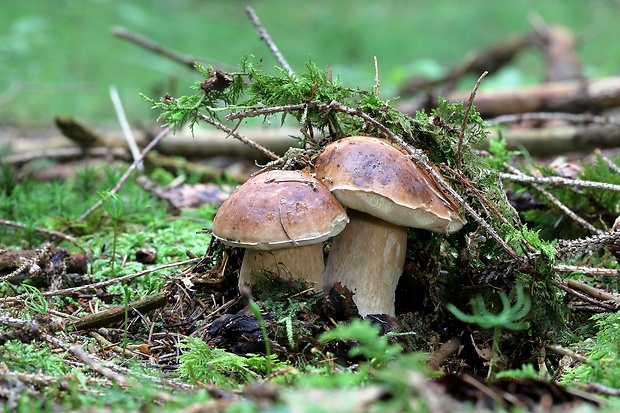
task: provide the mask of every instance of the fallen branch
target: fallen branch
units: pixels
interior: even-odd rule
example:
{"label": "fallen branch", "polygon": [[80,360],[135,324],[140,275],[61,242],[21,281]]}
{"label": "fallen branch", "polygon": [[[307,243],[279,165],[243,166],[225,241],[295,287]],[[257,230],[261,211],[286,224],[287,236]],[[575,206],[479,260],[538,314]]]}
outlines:
{"label": "fallen branch", "polygon": [[[84,330],[101,327],[108,326],[123,320],[125,315],[125,305],[119,305],[84,317],[77,321],[73,321],[68,324],[73,326],[75,330]],[[152,311],[157,308],[163,307],[167,302],[167,297],[165,293],[160,293],[145,297],[139,300],[133,301],[127,304],[131,311],[137,311],[142,314]]]}
{"label": "fallen branch", "polygon": [[[522,87],[518,89],[478,92],[475,103],[476,108],[483,117],[494,117],[507,114],[545,111],[550,112],[561,112],[578,113],[587,111],[592,112],[620,106],[620,77],[605,77],[607,78],[579,81],[571,81],[553,82],[534,86]],[[451,101],[467,101],[469,95],[462,92],[448,94],[447,99]]]}

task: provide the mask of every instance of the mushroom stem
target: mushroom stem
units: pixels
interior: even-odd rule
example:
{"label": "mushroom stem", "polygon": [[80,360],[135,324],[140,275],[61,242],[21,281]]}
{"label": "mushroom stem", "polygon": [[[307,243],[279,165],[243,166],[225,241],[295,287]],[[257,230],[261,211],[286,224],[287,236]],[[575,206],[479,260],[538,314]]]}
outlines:
{"label": "mushroom stem", "polygon": [[404,266],[407,240],[407,227],[395,225],[361,212],[348,209],[350,221],[343,231],[333,239],[325,268],[324,281],[324,289],[330,289],[336,282],[340,282],[354,293],[353,299],[361,316],[365,316],[369,314],[384,314],[395,315],[395,291]]}
{"label": "mushroom stem", "polygon": [[240,272],[239,281],[239,286],[250,284],[254,281],[253,276],[257,274],[267,273],[271,273],[283,279],[292,280],[302,278],[311,284],[315,290],[320,291],[323,289],[323,281],[324,263],[322,243],[314,244],[297,247],[272,250],[264,250],[246,249]]}

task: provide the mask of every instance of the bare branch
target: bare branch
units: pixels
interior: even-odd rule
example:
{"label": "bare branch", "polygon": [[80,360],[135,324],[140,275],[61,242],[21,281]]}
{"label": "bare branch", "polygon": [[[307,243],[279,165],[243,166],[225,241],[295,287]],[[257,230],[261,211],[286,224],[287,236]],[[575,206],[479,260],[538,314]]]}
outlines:
{"label": "bare branch", "polygon": [[535,184],[548,184],[557,187],[573,187],[590,188],[620,192],[620,185],[599,182],[565,178],[561,177],[536,177],[498,172],[499,178],[516,182]]}
{"label": "bare branch", "polygon": [[[532,187],[538,191],[544,196],[553,204],[565,214],[575,221],[580,226],[594,234],[601,233],[604,231],[599,229],[598,229],[586,221],[571,210],[559,200],[552,194],[541,186],[537,184],[532,184]],[[504,162],[504,166],[513,173],[522,176],[527,176],[522,172],[510,165]]]}
{"label": "bare branch", "polygon": [[[272,159],[277,159],[280,157],[278,155],[266,148],[240,134],[235,131],[236,128],[232,129],[225,125],[208,116],[198,112],[198,117],[204,121],[227,133],[247,145],[261,152],[266,155]],[[229,119],[237,119],[232,117]]]}
{"label": "bare branch", "polygon": [[270,37],[267,31],[260,21],[257,15],[252,7],[247,7],[246,12],[255,28],[259,36],[259,39],[264,41],[267,45],[272,54],[276,59],[281,66],[290,73],[294,73],[291,67]]}
{"label": "bare branch", "polygon": [[[124,136],[131,153],[134,160],[138,158],[140,154],[139,149],[124,111],[117,88],[112,85],[109,90],[111,99],[120,125]],[[141,162],[136,166],[140,172],[144,172],[144,164]]]}
{"label": "bare branch", "polygon": [[[150,268],[140,272],[131,274],[100,282],[59,290],[42,292],[43,297],[54,296],[66,296],[74,294],[77,292],[92,289],[96,289],[123,282],[154,272],[164,269],[178,266],[194,264],[198,262],[203,258],[194,258],[188,260],[163,264],[159,266]],[[21,295],[10,297],[0,298],[0,305],[7,303],[22,302],[27,296],[27,294],[21,294]]]}
{"label": "bare branch", "polygon": [[620,174],[620,167],[617,165],[610,159],[603,154],[600,149],[595,149],[594,153],[601,158],[614,173],[619,174]]}
{"label": "bare branch", "polygon": [[620,123],[620,120],[604,116],[599,116],[586,113],[582,114],[577,114],[562,112],[532,112],[526,113],[501,115],[492,119],[485,120],[489,126],[513,123],[520,123],[524,121],[538,121],[561,120],[579,124],[585,124],[592,123],[607,124],[612,123],[616,124]]}
{"label": "bare branch", "polygon": [[465,113],[463,119],[459,136],[457,151],[457,169],[460,170],[462,169],[462,147],[469,114],[473,106],[473,102],[477,91],[482,80],[488,73],[488,71],[484,71],[477,81],[471,93],[470,94],[468,102],[465,109]]}

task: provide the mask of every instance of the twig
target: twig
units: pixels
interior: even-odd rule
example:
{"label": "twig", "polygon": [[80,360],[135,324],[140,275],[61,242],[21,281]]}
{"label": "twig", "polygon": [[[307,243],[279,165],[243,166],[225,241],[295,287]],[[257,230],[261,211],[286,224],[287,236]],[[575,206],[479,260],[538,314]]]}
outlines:
{"label": "twig", "polygon": [[599,276],[616,277],[620,276],[620,269],[602,268],[582,266],[564,265],[554,265],[554,271],[559,272],[565,273],[582,272],[584,276]]}
{"label": "twig", "polygon": [[493,126],[510,123],[519,123],[525,121],[529,121],[533,120],[538,121],[561,120],[568,121],[574,123],[589,124],[587,123],[610,124],[619,124],[620,120],[604,116],[598,116],[590,114],[575,114],[563,112],[529,112],[531,113],[512,114],[502,115],[486,121],[489,126]]}
{"label": "twig", "polygon": [[575,257],[600,248],[611,248],[620,249],[620,231],[612,231],[587,237],[571,240],[559,240],[555,247],[557,259],[563,261],[573,257]]}
{"label": "twig", "polygon": [[455,199],[480,226],[484,228],[487,233],[499,244],[510,257],[519,263],[523,263],[526,258],[521,256],[513,250],[495,230],[468,204],[465,201],[441,176],[436,170],[425,163],[421,162],[418,164],[425,168],[428,173],[432,175],[435,179],[442,187],[445,190]]}
{"label": "twig", "polygon": [[620,304],[620,297],[613,295],[594,287],[588,285],[573,279],[569,279],[567,282],[568,286],[573,288],[584,293],[596,299],[604,301],[611,301]]}
{"label": "twig", "polygon": [[265,28],[261,23],[258,17],[252,7],[247,7],[246,12],[252,23],[257,31],[260,40],[263,40],[267,45],[272,54],[276,59],[281,66],[290,73],[294,73],[291,67],[286,60],[279,50],[275,43],[273,42]]}
{"label": "twig", "polygon": [[[116,114],[124,136],[134,160],[135,160],[141,155],[135,139],[128,122],[116,87],[113,84],[110,88],[110,96],[114,106]],[[140,172],[144,172],[144,166],[142,162],[138,162],[137,168]]]}
{"label": "twig", "polygon": [[598,363],[595,362],[582,355],[579,354],[571,350],[565,348],[559,345],[547,345],[547,348],[561,355],[571,357],[571,358],[580,362],[594,367],[599,367]]}
{"label": "twig", "polygon": [[116,36],[125,39],[150,51],[163,56],[188,67],[193,70],[195,70],[195,63],[197,59],[191,56],[183,55],[173,51],[151,40],[130,31],[122,27],[115,27],[111,29],[111,33]]}
{"label": "twig", "polygon": [[602,153],[600,149],[598,149],[598,148],[594,150],[594,153],[601,158],[614,173],[619,174],[620,174],[620,167]]}
{"label": "twig", "polygon": [[94,371],[111,380],[116,383],[122,387],[127,386],[128,382],[128,378],[104,366],[99,362],[86,353],[83,348],[79,345],[75,345],[69,348],[69,350],[74,356],[87,365]]}
{"label": "twig", "polygon": [[562,280],[556,280],[552,279],[548,281],[553,285],[571,295],[580,299],[584,301],[592,304],[607,311],[617,311],[617,308],[613,305],[608,304],[600,301],[588,295],[574,289],[565,284]]}
{"label": "twig", "polygon": [[[97,327],[107,326],[113,323],[123,320],[125,313],[125,305],[120,305],[92,314],[91,314],[71,323],[75,330],[85,330]],[[135,310],[141,313],[146,313],[151,311],[166,304],[167,298],[164,293],[160,293],[149,296],[131,302],[127,305],[132,311]]]}
{"label": "twig", "polygon": [[0,158],[0,164],[21,165],[37,159],[46,158],[56,159],[60,161],[64,161],[74,159],[85,155],[91,157],[102,157],[111,156],[115,158],[127,158],[127,149],[118,147],[113,148],[105,147],[84,148],[74,147],[70,148],[44,149],[10,155]]}
{"label": "twig", "polygon": [[500,178],[502,179],[509,180],[514,182],[547,184],[558,187],[563,187],[567,186],[572,187],[590,188],[620,192],[620,185],[576,179],[563,178],[558,176],[550,177],[543,177],[521,176],[521,175],[498,172]]}
{"label": "twig", "polygon": [[482,80],[488,73],[488,71],[484,71],[477,81],[471,93],[470,94],[468,102],[466,106],[460,131],[457,149],[457,169],[462,171],[462,147],[467,124],[469,114],[473,106],[473,102],[477,91]]}
{"label": "twig", "polygon": [[[537,184],[532,184],[532,187],[538,191],[544,196],[553,204],[559,209],[581,226],[585,229],[589,231],[594,234],[603,233],[603,230],[598,229],[572,211],[552,194],[541,186]],[[511,172],[520,176],[528,176],[516,168],[504,162],[504,166]]]}
{"label": "twig", "polygon": [[[173,129],[173,125],[169,125],[162,130],[143,150],[138,158],[131,164],[127,170],[119,180],[113,189],[110,190],[106,196],[98,201],[85,212],[74,221],[76,222],[81,222],[102,205],[105,200],[113,193],[117,193],[136,167],[144,158],[157,144],[163,138]],[[60,231],[64,233],[72,226],[67,226]]]}
{"label": "twig", "polygon": [[379,96],[379,83],[380,85],[379,78],[378,65],[377,58],[378,57],[374,56],[375,75],[375,79],[374,90],[376,96]]}
{"label": "twig", "polygon": [[276,113],[289,112],[304,110],[308,107],[308,103],[299,103],[301,104],[284,105],[280,106],[264,107],[251,108],[246,110],[236,112],[226,115],[226,120],[235,120],[247,118],[274,114]]}
{"label": "twig", "polygon": [[[51,230],[39,227],[36,227],[32,230],[39,232],[55,237],[63,239],[70,242],[74,244],[83,250],[78,244],[77,239],[71,236],[58,231]],[[29,226],[11,221],[2,219],[0,219],[0,225],[23,229],[28,229]]]}
{"label": "twig", "polygon": [[[74,287],[60,290],[42,292],[42,296],[64,296],[71,295],[77,292],[90,289],[96,289],[123,282],[160,270],[177,266],[188,265],[199,262],[203,257],[181,261],[168,263],[155,267],[150,268],[137,273],[130,274],[101,282]],[[17,296],[0,298],[0,305],[7,303],[22,302],[27,296],[27,294],[22,294]]]}
{"label": "twig", "polygon": [[11,273],[0,276],[0,282],[10,280],[18,276],[27,269],[30,268],[31,272],[34,265],[38,266],[40,261],[43,256],[49,254],[50,250],[53,245],[51,242],[46,242],[48,243],[43,244],[39,249],[35,250],[34,254],[31,258],[24,261],[13,271]]}
{"label": "twig", "polygon": [[234,130],[210,117],[201,113],[198,113],[198,117],[204,121],[221,130],[225,132],[249,146],[261,152],[272,159],[277,159],[280,157],[278,155],[266,148],[238,133]]}

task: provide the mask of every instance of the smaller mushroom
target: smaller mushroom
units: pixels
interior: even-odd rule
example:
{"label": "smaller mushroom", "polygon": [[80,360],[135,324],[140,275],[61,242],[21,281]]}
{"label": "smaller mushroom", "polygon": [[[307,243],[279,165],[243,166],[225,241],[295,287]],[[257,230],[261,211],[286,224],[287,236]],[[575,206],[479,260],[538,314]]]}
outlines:
{"label": "smaller mushroom", "polygon": [[407,243],[407,227],[426,229],[440,233],[451,233],[461,228],[465,222],[459,215],[460,206],[449,195],[444,192],[428,173],[414,164],[403,152],[384,140],[370,137],[349,137],[337,141],[325,147],[315,161],[316,175],[348,210],[351,222],[338,236],[334,237],[326,264],[324,288],[329,289],[336,282],[340,282],[354,293],[353,299],[361,315],[376,314],[395,315],[395,291],[404,266]]}
{"label": "smaller mushroom", "polygon": [[235,190],[219,209],[213,221],[213,235],[227,246],[246,248],[239,276],[239,286],[250,284],[253,274],[269,272],[285,279],[293,279],[302,278],[313,284],[315,289],[320,291],[323,287],[324,260],[322,242],[342,231],[349,220],[344,208],[323,184],[306,171],[271,170],[254,176]]}

